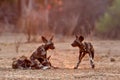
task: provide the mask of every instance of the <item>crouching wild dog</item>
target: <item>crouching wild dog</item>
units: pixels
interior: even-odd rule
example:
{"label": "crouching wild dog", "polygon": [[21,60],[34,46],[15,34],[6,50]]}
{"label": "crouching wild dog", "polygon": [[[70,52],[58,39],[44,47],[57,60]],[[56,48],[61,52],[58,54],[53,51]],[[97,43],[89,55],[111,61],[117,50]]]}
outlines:
{"label": "crouching wild dog", "polygon": [[14,69],[28,69],[31,65],[31,61],[26,58],[28,57],[24,56],[22,56],[18,59],[14,58],[13,60],[12,67]]}
{"label": "crouching wild dog", "polygon": [[14,69],[50,69],[52,67],[50,61],[49,60],[51,56],[47,57],[49,58],[43,59],[45,60],[41,63],[40,63],[36,61],[35,61],[34,65],[30,65],[32,64],[30,60],[28,59],[26,58],[28,57],[22,56],[18,59],[14,58],[13,60],[12,67]]}
{"label": "crouching wild dog", "polygon": [[83,36],[77,36],[76,34],[76,39],[74,41],[71,45],[73,46],[71,47],[79,47],[79,59],[77,65],[73,68],[76,69],[77,69],[83,57],[87,54],[89,54],[90,62],[92,68],[94,68],[95,67],[93,59],[94,59],[94,50],[93,45],[89,42],[83,42],[84,38]]}
{"label": "crouching wild dog", "polygon": [[52,50],[55,49],[54,45],[53,41],[52,43],[53,38],[52,36],[50,40],[48,40],[44,37],[42,35],[41,39],[42,37],[42,40],[45,44],[38,47],[33,53],[30,57],[30,59],[32,63],[33,66],[35,62],[35,60],[37,60],[41,63],[43,63],[44,59],[48,58],[47,57],[47,50],[52,49]]}

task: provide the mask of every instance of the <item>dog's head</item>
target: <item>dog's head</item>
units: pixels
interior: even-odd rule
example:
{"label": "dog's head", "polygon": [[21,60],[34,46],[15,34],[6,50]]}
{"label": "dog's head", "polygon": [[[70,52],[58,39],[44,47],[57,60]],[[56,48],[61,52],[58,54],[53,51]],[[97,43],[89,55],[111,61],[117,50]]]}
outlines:
{"label": "dog's head", "polygon": [[42,37],[42,40],[48,48],[49,49],[55,49],[54,43],[52,42],[53,38],[53,36],[49,39],[51,40],[48,40],[44,37],[42,35],[41,39]]}
{"label": "dog's head", "polygon": [[77,36],[76,34],[76,38],[71,45],[73,46],[71,47],[78,47],[82,45],[82,40],[83,42],[84,38],[83,36]]}

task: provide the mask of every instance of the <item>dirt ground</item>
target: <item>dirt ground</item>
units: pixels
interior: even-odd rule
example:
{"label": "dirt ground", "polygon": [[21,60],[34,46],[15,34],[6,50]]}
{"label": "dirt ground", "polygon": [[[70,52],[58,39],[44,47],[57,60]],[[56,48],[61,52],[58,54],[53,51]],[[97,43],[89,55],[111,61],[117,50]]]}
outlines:
{"label": "dirt ground", "polygon": [[[61,40],[61,41],[56,39],[54,40],[56,49],[54,50],[49,50],[48,52],[48,56],[51,55],[51,59],[50,60],[53,66],[59,67],[59,69],[41,70],[15,70],[11,68],[12,58],[17,57],[24,55],[28,57],[32,54],[32,52],[42,43],[23,43],[25,41],[25,35],[24,37],[19,35],[3,35],[5,36],[0,36],[0,80],[120,80],[120,42],[119,40],[115,41],[105,40],[90,40],[88,39],[84,41],[90,41],[93,45],[95,49],[95,60],[94,58],[95,64],[95,69],[91,69],[89,61],[88,55],[85,56],[81,63],[79,67],[80,68],[75,70],[72,68],[76,65],[78,58],[78,48],[74,48],[70,45],[74,39],[73,39],[74,37],[70,39]],[[16,53],[15,44],[16,46],[15,42],[18,40],[19,40],[22,42],[20,45],[19,51],[20,52]],[[110,61],[113,59],[115,59],[114,61]]]}

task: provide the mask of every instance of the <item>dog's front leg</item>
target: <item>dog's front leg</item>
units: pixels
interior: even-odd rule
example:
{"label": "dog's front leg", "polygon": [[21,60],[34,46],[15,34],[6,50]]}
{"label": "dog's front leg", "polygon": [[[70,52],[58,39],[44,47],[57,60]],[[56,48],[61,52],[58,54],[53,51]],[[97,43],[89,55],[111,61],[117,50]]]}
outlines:
{"label": "dog's front leg", "polygon": [[77,69],[81,61],[82,52],[79,53],[79,58],[77,64],[74,68],[75,69]]}

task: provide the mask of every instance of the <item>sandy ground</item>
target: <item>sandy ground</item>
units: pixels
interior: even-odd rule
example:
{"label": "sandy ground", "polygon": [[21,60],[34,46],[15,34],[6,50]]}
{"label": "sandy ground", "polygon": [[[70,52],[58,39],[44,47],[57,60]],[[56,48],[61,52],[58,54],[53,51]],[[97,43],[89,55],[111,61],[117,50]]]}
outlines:
{"label": "sandy ground", "polygon": [[[68,39],[61,42],[62,41],[59,41],[55,40],[55,44],[56,48],[55,50],[49,50],[48,52],[48,56],[50,55],[52,56],[50,60],[53,66],[59,67],[59,69],[41,70],[15,70],[11,68],[12,58],[17,57],[24,55],[28,57],[32,54],[32,52],[42,43],[21,43],[21,44],[19,49],[19,53],[16,53],[15,48],[15,41],[19,40],[22,38],[21,42],[23,41],[23,42],[25,41],[25,37],[14,35],[5,35],[0,37],[0,80],[120,80],[120,41],[114,41],[104,40],[106,41],[100,40],[85,40],[87,41],[91,41],[95,49],[95,60],[94,58],[95,64],[95,69],[91,69],[89,61],[88,55],[85,56],[81,63],[79,67],[79,69],[75,70],[72,68],[76,65],[78,58],[78,48],[72,48],[70,44],[71,44],[74,39]],[[111,58],[113,58],[116,60],[113,62],[111,62]]]}

